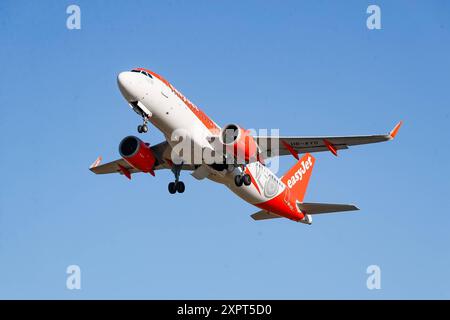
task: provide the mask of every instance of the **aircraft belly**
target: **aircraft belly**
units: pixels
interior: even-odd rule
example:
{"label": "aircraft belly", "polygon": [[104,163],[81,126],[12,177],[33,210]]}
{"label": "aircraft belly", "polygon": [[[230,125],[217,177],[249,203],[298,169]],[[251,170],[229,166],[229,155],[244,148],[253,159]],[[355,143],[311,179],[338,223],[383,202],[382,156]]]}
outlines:
{"label": "aircraft belly", "polygon": [[267,199],[265,199],[264,195],[260,194],[254,185],[246,186],[244,185],[240,187],[235,186],[233,181],[233,183],[227,186],[230,190],[242,199],[247,202],[251,204],[256,204],[261,203],[267,201]]}
{"label": "aircraft belly", "polygon": [[240,198],[251,204],[256,204],[264,202],[268,200],[265,196],[263,192],[253,183],[249,186],[242,185],[241,187],[237,187],[234,182],[234,173],[225,171],[221,171],[223,172],[214,171],[207,177],[212,181],[223,184]]}

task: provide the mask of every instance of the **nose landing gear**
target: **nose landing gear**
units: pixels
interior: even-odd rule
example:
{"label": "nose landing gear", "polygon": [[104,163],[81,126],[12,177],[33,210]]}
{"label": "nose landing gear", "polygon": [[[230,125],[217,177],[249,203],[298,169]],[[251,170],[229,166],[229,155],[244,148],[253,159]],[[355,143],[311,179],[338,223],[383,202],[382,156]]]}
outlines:
{"label": "nose landing gear", "polygon": [[148,131],[148,127],[146,123],[142,124],[144,125],[138,125],[137,130],[140,133],[146,133]]}
{"label": "nose landing gear", "polygon": [[151,111],[149,114],[149,111],[144,111],[142,107],[138,104],[141,102],[137,101],[135,101],[129,103],[131,107],[137,114],[141,116],[143,120],[143,124],[138,126],[136,130],[140,133],[145,133],[149,130],[148,129],[147,123],[151,116],[152,116]]}
{"label": "nose landing gear", "polygon": [[147,121],[148,123],[148,118],[147,116],[143,116],[143,123],[142,125],[138,125],[137,130],[140,133],[146,133],[148,130]]}

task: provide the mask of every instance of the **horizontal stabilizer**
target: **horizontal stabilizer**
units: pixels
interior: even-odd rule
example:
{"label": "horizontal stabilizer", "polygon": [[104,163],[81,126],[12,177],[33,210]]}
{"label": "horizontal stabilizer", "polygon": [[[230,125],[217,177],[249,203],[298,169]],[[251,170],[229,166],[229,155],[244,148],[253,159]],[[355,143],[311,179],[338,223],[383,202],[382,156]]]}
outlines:
{"label": "horizontal stabilizer", "polygon": [[255,213],[250,216],[255,220],[264,220],[268,219],[281,218],[281,216],[274,214],[264,210],[262,210],[260,211]]}
{"label": "horizontal stabilizer", "polygon": [[340,204],[318,203],[301,203],[297,202],[297,205],[298,209],[302,211],[303,213],[312,215],[316,214],[320,214],[338,212],[351,211],[358,210],[360,209],[355,206],[350,204]]}

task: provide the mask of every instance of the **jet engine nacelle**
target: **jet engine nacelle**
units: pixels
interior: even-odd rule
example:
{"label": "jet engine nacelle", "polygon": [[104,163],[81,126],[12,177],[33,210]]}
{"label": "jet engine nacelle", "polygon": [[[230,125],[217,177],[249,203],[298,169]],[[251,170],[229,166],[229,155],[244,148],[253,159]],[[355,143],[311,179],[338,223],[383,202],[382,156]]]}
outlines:
{"label": "jet engine nacelle", "polygon": [[258,148],[254,138],[250,135],[250,131],[242,128],[235,124],[230,124],[222,128],[219,139],[221,143],[225,146],[225,151],[229,154],[233,156],[239,162],[244,162],[248,163],[250,159],[257,159]]}
{"label": "jet engine nacelle", "polygon": [[148,144],[144,142],[138,138],[134,136],[129,136],[124,138],[121,142],[119,146],[119,152],[123,159],[132,166],[140,171],[153,174],[154,166],[156,159],[153,153]]}

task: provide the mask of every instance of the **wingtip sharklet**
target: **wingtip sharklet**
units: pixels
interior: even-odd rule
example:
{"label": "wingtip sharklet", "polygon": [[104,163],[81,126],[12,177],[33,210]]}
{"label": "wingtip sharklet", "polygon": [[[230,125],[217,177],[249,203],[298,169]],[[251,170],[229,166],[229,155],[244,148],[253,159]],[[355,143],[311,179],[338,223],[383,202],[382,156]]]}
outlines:
{"label": "wingtip sharklet", "polygon": [[91,165],[89,168],[90,169],[92,169],[96,167],[100,164],[102,160],[102,156],[99,156]]}
{"label": "wingtip sharklet", "polygon": [[399,121],[395,126],[390,132],[389,135],[391,139],[394,139],[396,136],[399,130],[403,123],[403,121]]}

